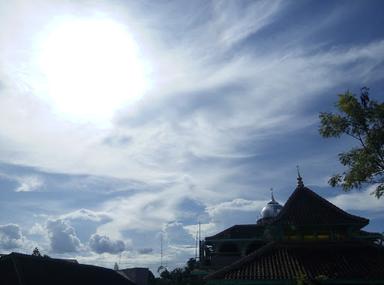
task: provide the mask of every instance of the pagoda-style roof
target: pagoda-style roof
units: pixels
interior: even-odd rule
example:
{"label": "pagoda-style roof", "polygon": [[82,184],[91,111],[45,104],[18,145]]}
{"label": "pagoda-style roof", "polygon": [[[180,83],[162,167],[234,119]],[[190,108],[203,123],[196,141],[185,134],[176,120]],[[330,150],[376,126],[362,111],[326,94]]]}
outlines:
{"label": "pagoda-style roof", "polygon": [[225,280],[225,284],[233,284],[229,281],[245,281],[250,285],[252,280],[257,281],[269,280],[270,281],[296,280],[299,278],[306,278],[310,280],[322,279],[335,280],[354,280],[355,283],[366,284],[367,281],[378,280],[384,281],[384,248],[371,243],[367,243],[359,241],[339,242],[324,241],[296,242],[272,242],[249,255],[230,265],[207,276],[206,279],[211,280]]}
{"label": "pagoda-style roof", "polygon": [[220,232],[215,235],[208,237],[204,238],[208,241],[208,240],[227,239],[247,239],[256,238],[262,236],[263,233],[265,228],[264,226],[255,224],[246,224],[244,225],[235,225],[224,230]]}
{"label": "pagoda-style roof", "polygon": [[287,201],[281,211],[275,219],[273,223],[278,224],[299,226],[310,225],[354,225],[360,228],[365,226],[369,223],[368,219],[347,213],[303,185],[299,185]]}

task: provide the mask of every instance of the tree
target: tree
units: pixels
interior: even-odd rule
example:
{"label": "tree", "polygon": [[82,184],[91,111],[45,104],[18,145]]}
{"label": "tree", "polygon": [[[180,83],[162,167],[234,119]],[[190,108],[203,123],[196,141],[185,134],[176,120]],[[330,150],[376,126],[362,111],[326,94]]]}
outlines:
{"label": "tree", "polygon": [[35,247],[32,253],[32,256],[42,257],[42,255],[40,253],[39,249],[36,247]]}
{"label": "tree", "polygon": [[114,269],[115,271],[119,270],[119,267],[116,261],[114,265]]}
{"label": "tree", "polygon": [[187,262],[186,271],[187,269],[190,273],[191,272],[196,268],[197,268],[198,263],[197,262],[195,258],[190,258]]}
{"label": "tree", "polygon": [[186,266],[182,268],[181,267],[173,269],[170,273],[167,269],[161,272],[160,277],[161,278],[157,279],[157,284],[181,285],[190,285],[197,284],[201,285],[206,283],[205,282],[195,275],[193,275],[192,271],[198,267],[198,263],[194,258],[190,258],[187,262]]}
{"label": "tree", "polygon": [[336,106],[339,112],[337,113],[330,113],[324,112],[319,115],[321,123],[319,131],[324,138],[334,137],[338,138],[342,135],[347,135],[358,141],[358,146],[354,147],[350,150],[339,154],[339,160],[347,169],[344,173],[333,175],[328,182],[332,186],[342,186],[345,191],[351,190],[353,188],[360,188],[365,183],[375,184],[375,189],[373,192],[378,199],[384,194],[384,104],[370,99],[369,94],[369,88],[363,86],[359,100],[355,95],[348,91],[344,94],[340,94]]}

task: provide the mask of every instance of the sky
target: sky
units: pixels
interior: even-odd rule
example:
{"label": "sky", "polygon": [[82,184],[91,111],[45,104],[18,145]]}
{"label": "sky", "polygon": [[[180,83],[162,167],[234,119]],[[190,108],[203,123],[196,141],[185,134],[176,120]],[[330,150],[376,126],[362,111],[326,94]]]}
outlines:
{"label": "sky", "polygon": [[338,161],[338,154],[357,144],[348,138],[324,139],[319,134],[319,112],[333,112],[337,95],[348,91],[359,94],[361,86],[369,86],[372,99],[383,102],[384,52],[384,1],[138,1],[0,0],[0,253],[16,251],[30,254],[35,246],[45,255],[62,258],[76,258],[79,262],[111,267],[118,261],[120,267],[148,267],[155,271],[160,264],[160,241],[163,237],[164,264],[171,268],[184,265],[188,259],[195,256],[195,235],[200,221],[203,238],[233,225],[255,223],[263,206],[269,201],[271,187],[277,200],[283,205],[295,188],[298,164],[306,186],[348,212],[371,219],[368,231],[383,232],[384,217],[383,202],[371,195],[373,185],[365,185],[359,190],[347,193],[326,184],[330,176],[343,170]]}

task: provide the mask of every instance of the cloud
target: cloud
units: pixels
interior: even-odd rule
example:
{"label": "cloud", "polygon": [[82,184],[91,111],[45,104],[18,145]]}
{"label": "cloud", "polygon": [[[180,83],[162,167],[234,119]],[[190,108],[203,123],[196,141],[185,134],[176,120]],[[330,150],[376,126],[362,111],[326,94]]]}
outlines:
{"label": "cloud", "polygon": [[336,196],[329,199],[329,201],[344,210],[359,211],[365,211],[370,212],[371,215],[375,213],[382,212],[383,210],[383,203],[382,199],[378,199],[371,193],[375,190],[375,185],[373,185],[362,191],[357,191],[355,190],[349,193],[341,194]]}
{"label": "cloud", "polygon": [[80,240],[77,236],[74,228],[70,226],[68,222],[64,220],[58,219],[56,220],[49,220],[46,225],[47,230],[51,248],[52,252],[59,253],[63,253],[76,252],[80,250],[81,244]]}
{"label": "cloud", "polygon": [[71,220],[75,220],[88,221],[104,223],[109,221],[112,219],[111,218],[107,213],[97,212],[87,209],[79,209],[72,212],[60,216],[61,219]]}
{"label": "cloud", "polygon": [[238,198],[231,201],[224,202],[214,205],[208,207],[207,210],[208,213],[213,222],[218,224],[222,227],[237,224],[256,223],[256,220],[260,218],[260,212],[262,208],[266,205],[268,201],[263,200],[257,201],[242,199]]}
{"label": "cloud", "polygon": [[38,223],[36,223],[29,229],[28,234],[31,235],[36,235],[44,237],[47,235],[47,231],[46,227],[45,227]]}
{"label": "cloud", "polygon": [[111,240],[108,236],[95,234],[93,235],[92,235],[89,241],[89,245],[91,249],[95,252],[100,254],[103,253],[117,254],[120,253],[126,249],[126,246],[124,241],[120,240]]}
{"label": "cloud", "polygon": [[[203,18],[198,24],[200,31],[210,30],[210,41],[204,41],[204,33],[183,33],[183,39],[192,46],[186,51],[179,45],[156,50],[153,70],[154,88],[138,102],[120,110],[120,115],[116,114],[116,120],[106,129],[101,130],[92,124],[66,122],[55,117],[39,99],[19,91],[6,90],[9,95],[1,99],[1,113],[8,119],[0,121],[1,158],[5,161],[27,165],[36,165],[47,170],[68,173],[82,173],[135,179],[142,181],[170,179],[187,169],[192,172],[191,158],[210,158],[249,157],[258,152],[262,140],[303,128],[315,123],[316,118],[302,114],[312,99],[322,97],[325,91],[346,82],[346,77],[353,82],[359,82],[382,73],[372,71],[383,57],[381,50],[383,45],[379,40],[368,44],[354,47],[338,47],[331,50],[320,50],[316,53],[308,52],[304,43],[295,48],[283,49],[278,45],[267,52],[242,50],[230,55],[220,42],[227,42],[229,46],[248,40],[248,36],[261,31],[271,23],[279,20],[278,13],[284,6],[278,1],[261,1],[248,5],[235,3],[219,2],[199,8]],[[144,41],[155,36],[149,26],[152,21],[137,23],[145,32]],[[214,50],[199,56],[206,42],[215,42],[218,46]],[[251,142],[255,144],[252,151],[242,149],[243,142]],[[158,13],[169,18],[162,8]],[[187,17],[193,19],[194,13],[192,9]],[[13,114],[15,109],[21,109],[21,114]],[[185,19],[184,14],[179,14],[178,20]],[[164,28],[163,34],[171,32]],[[206,7],[210,12],[203,13]]]}
{"label": "cloud", "polygon": [[215,1],[213,6],[214,16],[214,21],[213,25],[217,31],[219,29],[219,43],[223,44],[226,46],[230,46],[245,39],[249,36],[257,32],[277,18],[275,14],[281,9],[280,5],[281,1],[258,1],[252,3],[245,8],[243,5],[245,3],[222,1]]}
{"label": "cloud", "polygon": [[195,245],[195,240],[194,238],[184,226],[183,223],[176,221],[172,222],[170,222],[164,225],[163,230],[163,235],[164,239],[168,242],[169,246],[176,247],[194,247]]}
{"label": "cloud", "polygon": [[40,189],[44,184],[44,182],[42,178],[38,176],[20,176],[22,177],[18,177],[17,179],[20,184],[20,186],[14,191],[19,192],[25,192],[34,191]]}
{"label": "cloud", "polygon": [[[103,212],[107,213],[113,220],[98,227],[97,233],[101,235],[107,234],[116,239],[122,239],[122,231],[133,230],[161,230],[163,224],[168,221],[175,219],[176,214],[175,210],[183,194],[179,192],[171,186],[166,189],[162,189],[165,185],[158,185],[159,187],[156,192],[142,191],[126,197],[119,197],[105,202],[101,208]],[[167,200],[163,198],[167,196]]]}
{"label": "cloud", "polygon": [[0,225],[0,248],[7,250],[12,249],[21,248],[24,246],[25,240],[24,236],[22,234],[21,230],[19,226],[15,224],[7,224],[5,225]]}
{"label": "cloud", "polygon": [[[297,4],[288,6],[282,1],[170,1],[161,3],[141,1],[108,1],[55,1],[39,0],[37,5],[24,0],[0,4],[0,70],[0,160],[7,165],[11,178],[1,179],[0,201],[6,219],[19,223],[33,211],[37,215],[28,220],[29,233],[36,238],[44,235],[51,244],[52,252],[77,252],[80,258],[104,262],[96,251],[84,253],[83,249],[92,242],[97,250],[116,251],[117,241],[131,242],[138,250],[122,252],[133,265],[159,262],[159,232],[164,231],[169,247],[167,252],[169,262],[183,262],[193,254],[193,246],[198,220],[202,222],[201,228],[207,235],[233,224],[255,223],[268,198],[264,190],[271,186],[279,188],[282,199],[293,189],[295,166],[299,161],[310,183],[325,175],[337,153],[333,144],[320,143],[317,134],[318,112],[331,108],[337,93],[346,89],[357,90],[360,84],[370,86],[383,79],[384,44],[382,31],[369,29],[378,23],[370,17],[350,33],[350,21],[364,11],[383,10],[373,5],[356,4],[352,10],[338,4],[319,4],[319,9],[308,18],[308,5]],[[140,100],[116,110],[114,120],[98,124],[70,120],[53,112],[44,80],[36,69],[35,51],[48,28],[67,15],[87,18],[96,11],[103,11],[103,17],[114,19],[127,29],[140,46],[143,63],[149,71],[149,89]],[[380,206],[367,191],[339,195],[331,199],[345,209],[365,209],[373,213],[380,213]],[[153,248],[156,254],[139,254],[147,248]],[[350,37],[352,41],[339,41],[340,37]],[[116,259],[105,252],[111,262]],[[43,226],[48,216],[52,220]],[[15,193],[3,189],[21,191]]]}
{"label": "cloud", "polygon": [[142,248],[137,250],[139,254],[150,254],[155,250],[152,248]]}
{"label": "cloud", "polygon": [[[0,179],[4,179],[6,181],[13,182],[19,184],[15,187],[14,191],[17,192],[27,192],[34,191],[42,189],[45,185],[45,183],[44,179],[41,175],[37,175],[30,172],[29,174],[15,173],[7,173],[10,172],[5,169],[1,169],[0,175]],[[0,167],[4,167],[4,163],[3,165],[2,163]],[[22,172],[24,171],[19,171]]]}

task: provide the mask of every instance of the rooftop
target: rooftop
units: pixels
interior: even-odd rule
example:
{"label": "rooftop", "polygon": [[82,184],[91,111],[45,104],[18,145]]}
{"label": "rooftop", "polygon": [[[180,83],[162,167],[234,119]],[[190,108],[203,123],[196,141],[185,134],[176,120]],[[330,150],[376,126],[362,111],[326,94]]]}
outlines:
{"label": "rooftop", "polygon": [[0,275],[4,284],[25,285],[30,284],[49,285],[53,284],[57,285],[78,284],[91,284],[96,285],[101,284],[130,285],[134,284],[113,270],[101,267],[91,265],[79,264],[65,260],[46,257],[40,257],[17,253],[11,253],[0,258]]}
{"label": "rooftop", "polygon": [[300,276],[305,276],[310,279],[314,279],[322,277],[330,279],[346,279],[351,278],[365,280],[384,279],[384,248],[373,244],[356,241],[346,242],[313,241],[309,242],[272,242],[244,258],[206,277],[208,279],[245,280],[286,280],[295,279]]}

